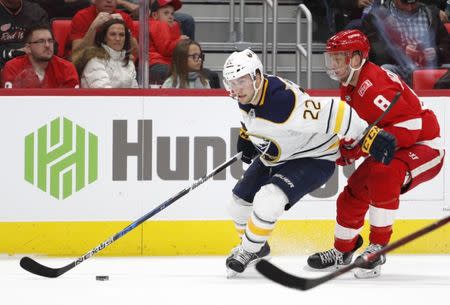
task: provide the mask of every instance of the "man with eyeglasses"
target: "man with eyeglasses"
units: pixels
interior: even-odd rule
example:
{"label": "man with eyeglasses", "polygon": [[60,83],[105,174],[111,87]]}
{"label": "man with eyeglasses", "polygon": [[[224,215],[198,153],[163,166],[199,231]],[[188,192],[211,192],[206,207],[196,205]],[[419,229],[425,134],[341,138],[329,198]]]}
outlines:
{"label": "man with eyeglasses", "polygon": [[7,62],[2,72],[2,81],[1,86],[5,88],[79,88],[79,79],[74,65],[70,62],[54,55],[54,45],[55,41],[52,33],[47,25],[34,25],[27,30],[24,35],[25,44],[24,51],[26,55],[19,56]]}
{"label": "man with eyeglasses", "polygon": [[7,61],[17,56],[24,54],[24,45],[23,41],[24,33],[32,24],[37,23],[48,24],[48,17],[46,12],[38,5],[27,1],[17,0],[0,0],[0,71]]}

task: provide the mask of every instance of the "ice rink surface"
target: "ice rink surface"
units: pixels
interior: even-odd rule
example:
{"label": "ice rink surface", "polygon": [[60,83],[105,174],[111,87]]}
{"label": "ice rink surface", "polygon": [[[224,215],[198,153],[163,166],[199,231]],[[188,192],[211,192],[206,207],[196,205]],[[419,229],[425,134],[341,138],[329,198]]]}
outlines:
{"label": "ice rink surface", "polygon": [[[24,271],[19,265],[19,257],[0,256],[0,305],[102,304],[121,305],[136,304],[169,305],[251,305],[270,304],[297,305],[336,304],[385,305],[397,304],[412,305],[450,305],[450,255],[390,255],[382,270],[381,278],[365,280],[357,280],[349,273],[306,292],[283,287],[264,278],[253,269],[247,271],[239,278],[227,279],[224,265],[225,257],[199,257],[91,258],[56,279],[43,278]],[[307,257],[280,256],[271,258],[273,263],[294,274],[314,277],[325,274],[302,270]],[[36,257],[36,260],[45,265],[58,268],[70,263],[75,258],[52,258]],[[109,275],[109,281],[96,281],[96,275]]]}

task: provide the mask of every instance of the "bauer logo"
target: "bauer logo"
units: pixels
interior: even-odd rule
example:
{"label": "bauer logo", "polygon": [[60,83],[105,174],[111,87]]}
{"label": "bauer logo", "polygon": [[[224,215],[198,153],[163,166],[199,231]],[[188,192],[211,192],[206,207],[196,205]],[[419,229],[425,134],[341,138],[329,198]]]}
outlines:
{"label": "bauer logo", "polygon": [[98,140],[97,136],[85,130],[85,129],[66,118],[61,117],[53,120],[49,123],[39,128],[35,132],[28,134],[25,138],[25,180],[57,199],[64,199],[81,190],[88,184],[90,184],[97,180],[98,172]]}

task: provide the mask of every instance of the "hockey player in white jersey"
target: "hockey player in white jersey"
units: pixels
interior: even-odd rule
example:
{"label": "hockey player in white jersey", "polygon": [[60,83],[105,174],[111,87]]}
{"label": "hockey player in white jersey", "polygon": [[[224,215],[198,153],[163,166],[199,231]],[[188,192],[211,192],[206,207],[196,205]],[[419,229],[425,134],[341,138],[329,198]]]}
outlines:
{"label": "hockey player in white jersey", "polygon": [[[335,161],[339,156],[339,136],[355,139],[364,132],[368,124],[363,120],[345,103],[339,100],[331,100],[320,101],[312,98],[294,83],[276,76],[264,75],[262,63],[253,51],[247,49],[240,52],[235,52],[229,56],[224,65],[223,72],[224,85],[232,97],[237,100],[243,117],[242,127],[237,144],[238,152],[242,152],[242,161],[251,164],[234,188],[229,208],[230,214],[241,237],[241,244],[233,249],[226,262],[229,277],[243,272],[248,266],[269,255],[270,249],[267,240],[281,214],[297,202],[305,195],[322,186],[332,175],[335,169]],[[365,145],[367,152],[380,162],[389,163],[395,150],[395,140],[389,133],[378,129],[375,138],[367,139]]]}

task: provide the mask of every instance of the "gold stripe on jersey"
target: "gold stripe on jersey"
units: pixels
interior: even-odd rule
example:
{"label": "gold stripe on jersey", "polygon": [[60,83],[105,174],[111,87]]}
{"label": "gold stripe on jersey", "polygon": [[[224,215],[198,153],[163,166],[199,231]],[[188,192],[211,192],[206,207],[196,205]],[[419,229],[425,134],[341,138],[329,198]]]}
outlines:
{"label": "gold stripe on jersey", "polygon": [[264,229],[256,226],[253,222],[251,216],[248,222],[248,228],[250,231],[252,233],[259,236],[269,236],[273,230],[273,228],[271,229]]}
{"label": "gold stripe on jersey", "polygon": [[339,147],[339,145],[340,141],[338,140],[336,141],[326,149],[326,151],[334,149],[337,147]]}
{"label": "gold stripe on jersey", "polygon": [[266,93],[268,86],[268,81],[265,77],[264,80],[264,81],[262,93],[259,103],[256,105],[261,106],[263,105],[265,101]]}
{"label": "gold stripe on jersey", "polygon": [[334,129],[334,133],[339,133],[340,130],[342,126],[342,123],[345,112],[345,103],[341,100],[340,99],[336,116],[336,120]]}

